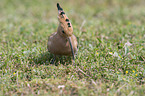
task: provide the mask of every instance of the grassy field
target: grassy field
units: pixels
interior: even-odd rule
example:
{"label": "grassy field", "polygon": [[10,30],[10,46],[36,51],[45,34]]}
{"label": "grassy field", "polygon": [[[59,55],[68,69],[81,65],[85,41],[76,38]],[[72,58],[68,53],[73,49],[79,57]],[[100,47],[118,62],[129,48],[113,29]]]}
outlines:
{"label": "grassy field", "polygon": [[[46,96],[51,95],[51,96],[66,95],[84,96],[105,95],[111,96],[113,95],[124,96],[128,95],[129,96],[135,95],[136,96],[143,96],[145,93],[145,5],[145,0],[76,0],[78,1],[70,0],[1,0],[0,5],[0,95],[14,95],[12,96],[21,95],[42,95]],[[75,60],[77,67],[72,65],[72,63],[68,60],[61,62],[57,62],[54,64],[50,64],[52,57],[48,51],[47,53],[47,42],[48,36],[57,30],[58,25],[56,4],[58,1],[71,21],[74,29],[74,34],[78,37],[79,47],[78,53]],[[82,72],[78,71],[78,67],[84,71]],[[59,59],[70,59],[68,58],[62,57]]]}

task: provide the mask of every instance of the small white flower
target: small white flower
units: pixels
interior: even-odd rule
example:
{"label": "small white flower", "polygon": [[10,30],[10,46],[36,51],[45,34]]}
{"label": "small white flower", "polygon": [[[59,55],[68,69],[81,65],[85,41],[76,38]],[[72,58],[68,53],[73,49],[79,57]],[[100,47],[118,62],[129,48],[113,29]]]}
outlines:
{"label": "small white flower", "polygon": [[60,85],[58,86],[59,90],[60,88],[64,88],[66,86],[62,85]]}

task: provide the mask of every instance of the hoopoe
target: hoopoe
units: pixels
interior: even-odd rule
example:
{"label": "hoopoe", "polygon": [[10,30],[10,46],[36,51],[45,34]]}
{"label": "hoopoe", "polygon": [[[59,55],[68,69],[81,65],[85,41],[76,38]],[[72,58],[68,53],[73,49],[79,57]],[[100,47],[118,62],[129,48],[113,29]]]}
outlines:
{"label": "hoopoe", "polygon": [[60,7],[59,3],[57,3],[58,15],[59,26],[58,27],[57,32],[53,33],[48,39],[48,45],[47,43],[48,51],[51,53],[55,55],[59,55],[72,56],[73,58],[73,62],[74,60],[74,54],[76,53],[77,49],[77,38],[76,38],[74,34],[73,36],[73,28],[71,23],[69,19],[66,15],[62,8]]}

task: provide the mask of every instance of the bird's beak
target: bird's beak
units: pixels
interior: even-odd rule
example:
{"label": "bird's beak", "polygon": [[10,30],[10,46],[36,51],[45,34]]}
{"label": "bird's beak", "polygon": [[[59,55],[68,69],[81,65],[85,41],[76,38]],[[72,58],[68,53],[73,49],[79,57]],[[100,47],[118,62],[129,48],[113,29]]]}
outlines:
{"label": "bird's beak", "polygon": [[71,37],[69,37],[68,40],[70,45],[73,58],[74,61],[74,52],[73,47],[71,41]]}

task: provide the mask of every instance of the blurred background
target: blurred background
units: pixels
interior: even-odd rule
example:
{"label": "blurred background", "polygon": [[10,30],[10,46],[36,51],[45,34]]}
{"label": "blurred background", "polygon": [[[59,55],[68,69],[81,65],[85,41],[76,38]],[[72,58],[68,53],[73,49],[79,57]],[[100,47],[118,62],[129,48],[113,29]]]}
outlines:
{"label": "blurred background", "polygon": [[[111,21],[113,23],[118,22],[122,22],[127,23],[127,21],[133,21],[139,23],[143,22],[144,21],[145,11],[144,13],[145,6],[144,8],[145,2],[144,0],[100,0],[76,0],[78,1],[70,0],[46,0],[5,0],[1,0],[0,7],[0,12],[1,12],[0,16],[0,20],[2,21],[6,19],[18,20],[21,18],[25,19],[40,20],[40,22],[45,21],[56,21],[57,12],[56,3],[58,2],[63,7],[65,12],[67,13],[74,23],[79,24],[85,19],[87,20],[91,19],[95,19],[95,22],[97,22],[97,19],[107,20],[105,22]],[[120,21],[116,20],[121,17]]]}
{"label": "blurred background", "polygon": [[[32,35],[37,37],[38,39],[40,35],[40,38],[43,40],[42,38],[46,39],[46,34],[43,34],[43,32],[47,32],[48,34],[52,33],[57,30],[57,23],[58,25],[57,16],[57,12],[56,3],[60,3],[66,13],[70,19],[73,25],[74,29],[74,34],[78,34],[76,35],[80,36],[82,31],[86,32],[85,31],[89,32],[92,28],[94,32],[95,31],[99,32],[98,28],[104,24],[110,25],[110,22],[112,26],[113,26],[117,24],[127,25],[128,24],[133,24],[140,25],[144,24],[145,20],[145,1],[143,0],[91,0],[76,0],[78,1],[70,0],[19,0],[1,0],[0,7],[0,20],[1,30],[0,35],[1,33],[1,39],[2,41],[2,37],[4,42],[7,37],[7,41],[11,35],[13,39],[18,37],[13,37],[13,35],[19,35],[27,31],[29,32],[24,34],[22,38],[27,34],[27,39],[32,36]],[[6,28],[6,32],[1,31]],[[83,28],[85,22],[86,29],[84,26]]]}

